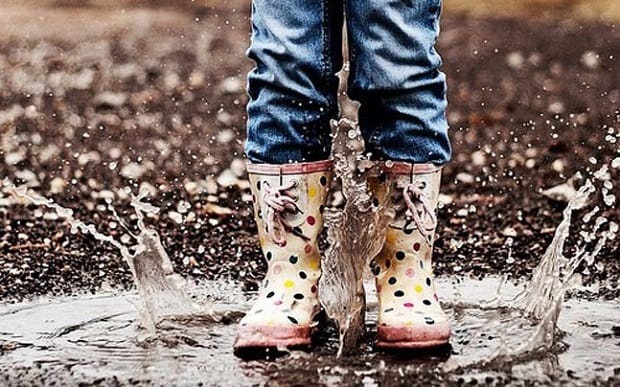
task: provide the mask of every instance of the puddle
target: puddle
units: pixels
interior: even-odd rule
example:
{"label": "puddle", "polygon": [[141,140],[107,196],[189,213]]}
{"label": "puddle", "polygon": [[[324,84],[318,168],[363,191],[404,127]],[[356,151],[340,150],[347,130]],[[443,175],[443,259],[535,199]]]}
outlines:
{"label": "puddle", "polygon": [[[275,361],[263,360],[244,361],[233,356],[232,349],[236,319],[250,307],[253,294],[240,292],[240,286],[231,283],[207,282],[189,291],[200,304],[210,300],[220,311],[234,317],[215,324],[211,318],[183,318],[162,321],[154,337],[141,327],[141,317],[136,306],[141,303],[137,293],[52,299],[0,307],[0,350],[2,361],[0,372],[8,383],[48,383],[55,379],[67,383],[117,381],[122,383],[147,382],[161,384],[254,385],[276,381],[280,383],[375,384],[404,382],[414,376],[419,380],[465,382],[477,381],[492,382],[522,381],[557,382],[580,384],[616,380],[620,370],[619,303],[568,299],[563,305],[558,324],[560,341],[553,349],[513,363],[496,361],[486,364],[485,360],[493,357],[503,349],[523,342],[532,335],[533,324],[519,310],[493,306],[500,280],[495,276],[484,280],[439,278],[438,285],[454,325],[451,354],[403,359],[395,355],[376,353],[372,347],[376,302],[373,286],[368,283],[367,324],[369,334],[359,356],[337,358],[338,336],[334,327],[327,327],[318,336],[319,345],[310,353],[297,351]],[[502,297],[514,297],[521,290],[520,286],[509,284],[502,288]]]}

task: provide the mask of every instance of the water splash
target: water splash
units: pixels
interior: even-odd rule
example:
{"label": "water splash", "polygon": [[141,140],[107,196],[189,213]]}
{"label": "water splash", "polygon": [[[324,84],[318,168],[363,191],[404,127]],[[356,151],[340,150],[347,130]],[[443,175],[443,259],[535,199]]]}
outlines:
{"label": "water splash", "polygon": [[444,366],[444,371],[451,372],[459,369],[474,368],[481,369],[499,365],[508,366],[532,359],[533,357],[551,354],[554,348],[559,346],[558,322],[567,291],[580,283],[576,270],[583,262],[588,266],[593,264],[597,255],[606,244],[616,238],[619,228],[618,224],[601,215],[592,220],[600,211],[599,206],[595,206],[582,217],[583,223],[571,254],[566,256],[566,246],[573,223],[573,212],[580,210],[585,210],[592,201],[592,195],[599,191],[605,196],[605,190],[596,189],[598,184],[610,191],[613,186],[607,166],[603,166],[576,191],[564,210],[562,220],[556,229],[554,236],[534,272],[531,280],[521,293],[507,301],[503,287],[507,284],[501,284],[496,298],[493,303],[499,308],[521,311],[523,316],[532,323],[526,328],[530,333],[527,338],[514,345],[509,345],[504,339],[492,355],[486,359],[473,361],[450,359]]}
{"label": "water splash", "polygon": [[345,118],[333,123],[335,131],[333,145],[333,155],[335,162],[335,172],[342,185],[342,194],[347,199],[343,210],[333,209],[325,212],[325,220],[329,245],[324,257],[323,272],[320,282],[321,290],[321,301],[329,317],[337,323],[339,330],[339,344],[338,356],[355,353],[358,342],[365,332],[364,320],[366,303],[363,283],[368,261],[379,253],[385,238],[385,231],[390,218],[385,212],[383,202],[378,206],[372,206],[367,180],[368,175],[372,170],[373,163],[363,156],[364,147],[359,129],[355,123]]}
{"label": "water splash", "polygon": [[[342,192],[347,202],[342,210],[334,209],[326,213],[329,246],[325,254],[321,284],[321,301],[329,317],[335,321],[339,329],[339,356],[356,352],[358,340],[364,333],[364,318],[366,301],[363,283],[368,260],[378,253],[385,237],[384,230],[392,215],[385,209],[385,202],[376,207],[372,205],[367,180],[373,164],[363,154],[363,141],[354,121],[343,119],[334,124],[334,138],[333,153],[336,176],[342,181]],[[529,339],[508,345],[504,339],[493,355],[486,360],[469,363],[447,361],[447,369],[482,366],[490,364],[507,364],[528,358],[539,353],[547,353],[558,345],[557,323],[566,292],[578,283],[575,271],[583,261],[591,266],[601,249],[610,241],[615,239],[619,225],[599,214],[600,208],[596,206],[583,216],[583,225],[574,251],[569,256],[565,255],[567,238],[571,237],[572,212],[588,207],[593,193],[600,191],[604,203],[610,208],[616,201],[609,198],[614,187],[607,166],[603,166],[576,191],[563,212],[563,219],[556,229],[554,237],[534,272],[530,284],[518,295],[509,297],[502,291],[505,284],[500,283],[496,298],[486,304],[488,308],[518,310],[530,322]],[[461,306],[457,302],[454,307],[456,313]]]}
{"label": "water splash", "polygon": [[75,218],[73,210],[65,208],[42,196],[24,186],[16,187],[6,180],[4,184],[12,194],[33,204],[46,207],[55,211],[58,216],[64,218],[71,226],[71,233],[80,232],[90,235],[99,241],[108,243],[117,248],[121,255],[130,267],[142,304],[140,310],[142,317],[142,325],[149,333],[154,333],[158,324],[167,319],[176,318],[180,316],[199,315],[217,318],[208,304],[199,308],[183,290],[184,280],[174,272],[172,263],[162,244],[159,236],[156,231],[146,226],[144,222],[145,214],[158,214],[158,208],[144,201],[147,195],[147,191],[142,191],[136,196],[132,195],[130,204],[134,209],[137,219],[138,234],[133,234],[110,205],[110,207],[115,217],[133,239],[135,244],[128,246],[109,236],[97,231],[95,224],[88,224]]}

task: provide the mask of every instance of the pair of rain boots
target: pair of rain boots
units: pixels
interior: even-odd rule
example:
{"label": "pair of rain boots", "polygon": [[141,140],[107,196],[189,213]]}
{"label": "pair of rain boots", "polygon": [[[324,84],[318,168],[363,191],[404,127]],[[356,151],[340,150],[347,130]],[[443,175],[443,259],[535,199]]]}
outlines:
{"label": "pair of rain boots", "polygon": [[[254,208],[261,247],[268,264],[268,270],[255,304],[240,322],[234,347],[237,351],[253,348],[280,348],[310,345],[312,332],[318,325],[317,317],[321,309],[318,294],[318,283],[321,273],[320,263],[321,258],[317,243],[323,224],[322,214],[331,182],[333,166],[331,161],[280,165],[248,164],[248,171],[253,193]],[[375,276],[379,303],[379,314],[377,326],[377,348],[420,348],[440,346],[449,342],[450,324],[438,301],[432,273],[432,247],[436,222],[436,210],[440,179],[440,169],[430,164],[386,163],[378,164],[377,172],[369,180],[370,187],[377,203],[384,202],[395,215],[386,233],[386,240],[380,254],[371,261],[371,270]]]}

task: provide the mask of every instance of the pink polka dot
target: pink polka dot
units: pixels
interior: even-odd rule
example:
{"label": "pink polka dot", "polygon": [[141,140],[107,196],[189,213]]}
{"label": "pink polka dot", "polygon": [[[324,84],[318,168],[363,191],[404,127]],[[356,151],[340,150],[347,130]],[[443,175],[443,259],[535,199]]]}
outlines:
{"label": "pink polka dot", "polygon": [[316,293],[317,289],[318,288],[314,285],[312,285],[310,290],[311,290],[312,293]]}
{"label": "pink polka dot", "polygon": [[312,226],[313,225],[314,225],[316,221],[314,217],[312,216],[308,216],[307,219],[307,223]]}
{"label": "pink polka dot", "polygon": [[275,265],[277,266],[274,266],[273,270],[274,274],[278,274],[281,273],[282,269],[280,265]]}
{"label": "pink polka dot", "polygon": [[407,277],[414,277],[415,275],[415,273],[413,269],[412,268],[408,268],[405,273]]}
{"label": "pink polka dot", "polygon": [[307,244],[306,246],[305,244],[304,250],[306,254],[310,254],[311,253],[313,249],[311,245]]}
{"label": "pink polka dot", "polygon": [[417,252],[418,251],[419,251],[421,247],[420,243],[417,242],[413,244],[413,250]]}
{"label": "pink polka dot", "polygon": [[407,302],[402,305],[407,308],[412,308],[414,306],[413,303],[409,302]]}
{"label": "pink polka dot", "polygon": [[281,300],[276,300],[275,302],[274,300],[274,305],[277,305],[278,306],[282,304],[284,302]]}

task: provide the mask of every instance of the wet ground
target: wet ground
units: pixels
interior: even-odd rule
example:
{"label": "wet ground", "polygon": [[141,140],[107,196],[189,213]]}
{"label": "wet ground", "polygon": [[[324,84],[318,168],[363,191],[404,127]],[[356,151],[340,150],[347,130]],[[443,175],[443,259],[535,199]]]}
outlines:
{"label": "wet ground", "polygon": [[[253,290],[265,267],[261,260],[250,210],[251,197],[243,169],[242,146],[244,135],[244,75],[251,65],[242,55],[248,43],[248,6],[168,8],[105,7],[105,1],[91,1],[91,6],[75,8],[66,0],[62,8],[5,4],[0,13],[0,177],[24,183],[74,211],[103,232],[129,242],[130,238],[108,208],[109,200],[132,223],[128,191],[137,192],[141,187],[152,191],[152,202],[163,210],[147,220],[159,232],[178,272],[195,282],[228,278],[244,290]],[[482,277],[491,273],[502,273],[527,279],[552,237],[565,205],[564,191],[550,199],[542,191],[564,183],[579,170],[585,176],[619,156],[620,88],[620,30],[613,18],[585,20],[547,11],[545,18],[499,18],[477,13],[467,15],[445,12],[439,45],[449,82],[449,117],[455,157],[445,169],[436,254],[438,274]],[[0,192],[0,298],[5,304],[4,313],[12,310],[10,304],[34,297],[106,292],[132,288],[131,273],[116,250],[87,236],[71,233],[64,219],[31,205]],[[620,243],[615,242],[601,251],[595,265],[578,269],[586,282],[598,285],[583,294],[594,300],[618,300]],[[335,367],[319,382],[332,383],[381,359],[370,354],[357,360],[359,368],[332,366],[328,355],[325,367]],[[242,381],[260,383],[293,373],[262,363],[250,367],[256,375]],[[20,374],[55,377],[57,371],[44,360]],[[119,326],[135,330],[129,309],[122,309]],[[230,327],[216,326],[222,333],[221,351],[228,351]],[[620,209],[599,203],[603,214],[618,220]],[[0,356],[21,356],[18,351],[3,345]],[[391,382],[406,381],[396,368],[391,368]],[[360,382],[382,372],[376,370],[356,375]],[[615,327],[602,333],[617,341],[617,307]],[[609,373],[599,373],[598,383],[610,383]],[[62,381],[68,371],[61,366],[56,381]],[[95,383],[95,374],[74,379]],[[512,382],[525,384],[533,379],[527,375]],[[450,377],[455,385],[469,380]],[[57,332],[53,324],[44,328],[45,332]],[[617,182],[620,170],[609,171]],[[342,205],[336,195],[330,205]],[[111,312],[95,309],[93,316]],[[312,378],[322,375],[313,367]],[[566,369],[560,378],[571,378]]]}
{"label": "wet ground", "polygon": [[[3,344],[3,360],[0,366],[5,383],[48,384],[55,382],[62,384],[90,381],[99,385],[146,383],[164,385],[239,385],[411,385],[413,376],[417,385],[468,385],[474,381],[489,385],[526,385],[537,383],[576,385],[612,383],[619,372],[616,322],[610,316],[618,307],[617,303],[571,299],[565,305],[558,327],[567,332],[552,351],[516,362],[510,367],[499,361],[485,364],[502,349],[513,349],[529,339],[534,329],[520,311],[496,306],[497,277],[481,281],[462,279],[452,282],[440,281],[439,288],[446,297],[447,310],[454,316],[455,327],[451,348],[426,356],[380,353],[373,350],[376,297],[369,286],[368,318],[369,336],[359,355],[339,360],[334,357],[338,347],[331,328],[318,335],[317,346],[311,353],[296,351],[272,361],[237,359],[230,350],[235,329],[234,317],[250,306],[251,294],[242,294],[234,283],[205,282],[192,291],[201,301],[208,297],[218,310],[233,318],[222,323],[213,323],[207,318],[179,319],[165,322],[156,336],[148,336],[140,328],[136,294],[86,296],[60,299],[49,302],[33,302],[9,308],[1,314],[0,331],[7,341]],[[512,298],[521,287],[508,284],[501,293],[508,298]]]}

